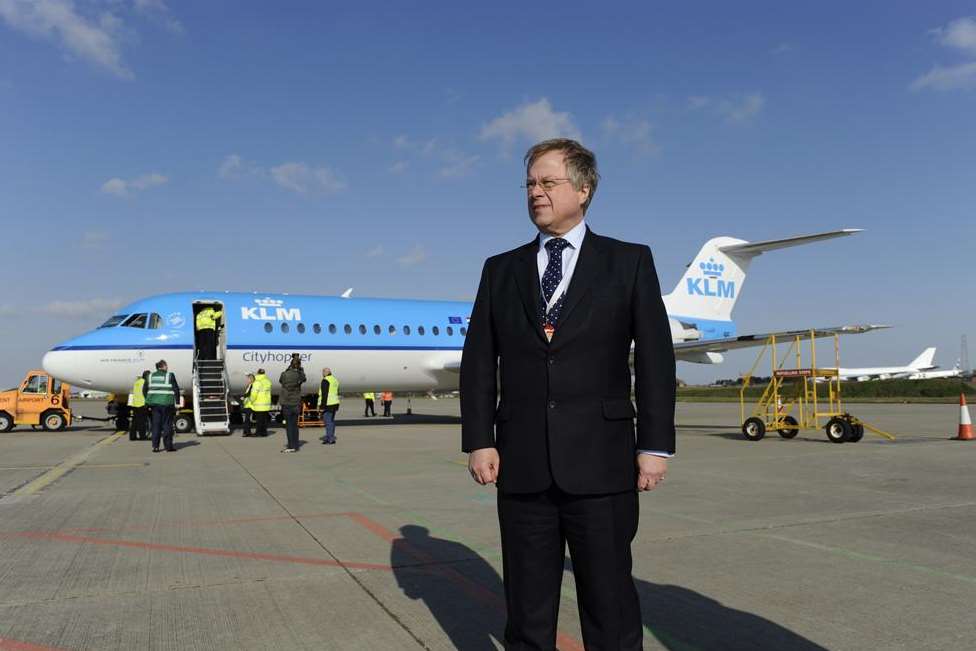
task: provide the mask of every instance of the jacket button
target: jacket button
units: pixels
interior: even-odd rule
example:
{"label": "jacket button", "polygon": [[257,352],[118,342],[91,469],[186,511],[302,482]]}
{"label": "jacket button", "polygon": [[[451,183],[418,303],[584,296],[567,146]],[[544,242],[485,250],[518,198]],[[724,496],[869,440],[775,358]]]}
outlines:
{"label": "jacket button", "polygon": [[547,360],[547,361],[550,366],[554,364],[554,360],[555,361],[553,357],[549,357]]}
{"label": "jacket button", "polygon": [[551,401],[547,404],[550,409],[554,409],[556,406],[556,405],[555,401]]}

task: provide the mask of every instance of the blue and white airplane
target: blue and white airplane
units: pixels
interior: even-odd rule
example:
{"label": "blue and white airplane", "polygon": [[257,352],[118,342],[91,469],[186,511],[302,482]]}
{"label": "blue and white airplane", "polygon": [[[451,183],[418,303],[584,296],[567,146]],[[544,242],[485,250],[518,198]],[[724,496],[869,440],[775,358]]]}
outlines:
{"label": "blue and white airplane", "polygon": [[[472,304],[464,302],[354,298],[260,293],[188,292],[152,296],[127,305],[98,328],[57,345],[44,356],[43,367],[50,374],[77,387],[126,395],[136,377],[163,357],[188,393],[193,380],[194,312],[206,305],[221,305],[224,313],[219,357],[224,360],[229,391],[232,396],[244,389],[246,374],[264,368],[277,394],[279,373],[287,367],[292,353],[300,354],[313,388],[321,368],[329,366],[341,380],[343,391],[354,392],[383,389],[398,391],[456,390],[462,350]],[[669,316],[676,357],[682,361],[713,364],[721,362],[724,350],[761,345],[771,335],[809,334],[809,330],[738,336],[731,316],[753,258],[764,252],[854,234],[854,228],[811,235],[753,243],[728,237],[713,238],[704,245],[673,291],[663,298]],[[868,325],[817,329],[818,335],[864,332],[881,326]]]}

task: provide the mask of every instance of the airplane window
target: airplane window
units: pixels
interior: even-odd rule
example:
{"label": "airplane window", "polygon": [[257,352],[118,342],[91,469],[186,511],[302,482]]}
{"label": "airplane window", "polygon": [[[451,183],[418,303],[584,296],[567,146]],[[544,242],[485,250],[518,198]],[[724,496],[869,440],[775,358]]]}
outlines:
{"label": "airplane window", "polygon": [[344,331],[346,335],[351,334],[352,330],[351,326],[349,324],[345,324],[344,327]]}
{"label": "airplane window", "polygon": [[424,326],[418,326],[417,332],[418,330],[418,335],[422,336],[425,334],[425,330]]}
{"label": "airplane window", "polygon": [[453,336],[453,327],[449,326],[446,328],[446,332],[448,336]]}
{"label": "airplane window", "polygon": [[439,330],[438,326],[433,326],[431,330],[433,335],[437,336],[438,334],[439,336]]}
{"label": "airplane window", "polygon": [[264,328],[265,332],[270,333],[273,331],[273,327],[271,323],[270,322],[266,322],[264,326]]}
{"label": "airplane window", "polygon": [[315,334],[317,334],[321,333],[321,328],[320,324],[316,323],[313,326],[313,330]]}
{"label": "airplane window", "polygon": [[467,330],[465,327],[461,327],[463,328],[460,328],[460,332],[461,336],[466,336],[467,332]]}
{"label": "airplane window", "polygon": [[128,315],[116,315],[111,317],[98,328],[108,328],[117,326],[121,323],[126,319]]}
{"label": "airplane window", "polygon": [[410,335],[411,331],[411,329],[409,325],[403,325],[402,330],[404,335]]}
{"label": "airplane window", "polygon": [[280,324],[280,331],[283,333],[288,333],[289,331],[289,326],[288,324],[284,322]]}
{"label": "airplane window", "polygon": [[23,393],[40,394],[47,394],[47,376],[41,375],[34,375],[29,378],[23,390]]}
{"label": "airplane window", "polygon": [[396,328],[394,325],[390,325],[388,329],[390,335],[395,335],[396,333]]}
{"label": "airplane window", "polygon": [[305,333],[306,329],[305,325],[302,323],[297,324],[297,329],[299,333]]}
{"label": "airplane window", "polygon": [[374,325],[373,330],[375,335],[380,335],[382,331],[381,327],[378,325]]}
{"label": "airplane window", "polygon": [[131,315],[122,325],[122,327],[141,328],[145,328],[148,319],[148,315],[144,313]]}
{"label": "airplane window", "polygon": [[360,334],[366,334],[367,330],[366,326],[364,324],[360,324],[359,326],[359,330]]}
{"label": "airplane window", "polygon": [[330,324],[329,327],[329,333],[331,334],[335,334],[337,330],[337,328],[335,324]]}
{"label": "airplane window", "polygon": [[162,327],[162,318],[158,313],[153,313],[150,315],[149,326],[147,326],[151,329],[158,329]]}

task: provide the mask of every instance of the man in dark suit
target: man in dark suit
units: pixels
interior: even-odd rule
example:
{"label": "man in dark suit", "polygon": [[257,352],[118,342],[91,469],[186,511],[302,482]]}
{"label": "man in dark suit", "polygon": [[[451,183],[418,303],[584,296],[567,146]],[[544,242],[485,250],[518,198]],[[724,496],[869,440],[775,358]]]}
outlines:
{"label": "man in dark suit", "polygon": [[[642,641],[640,607],[632,576],[631,542],[638,526],[638,491],[651,490],[663,480],[674,445],[675,364],[670,329],[649,247],[595,235],[583,220],[599,181],[594,155],[573,140],[559,139],[536,144],[525,156],[528,211],[540,235],[530,243],[486,260],[471,318],[461,366],[462,449],[469,454],[469,472],[479,484],[496,483],[508,618],[505,635],[508,649],[554,649],[564,548],[568,544],[575,574],[584,644],[588,650],[641,649]],[[632,342],[637,411],[631,401],[630,359]]]}

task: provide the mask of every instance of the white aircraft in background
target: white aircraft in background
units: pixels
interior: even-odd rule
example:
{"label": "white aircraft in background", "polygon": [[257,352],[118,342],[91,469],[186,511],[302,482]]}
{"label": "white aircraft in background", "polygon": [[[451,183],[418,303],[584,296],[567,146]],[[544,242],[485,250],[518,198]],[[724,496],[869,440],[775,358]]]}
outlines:
{"label": "white aircraft in background", "polygon": [[921,371],[908,376],[908,379],[914,380],[962,377],[963,371],[958,360],[952,369],[942,370]]}
{"label": "white aircraft in background", "polygon": [[838,368],[840,380],[855,380],[860,382],[865,381],[882,379],[909,378],[920,373],[931,371],[939,367],[933,364],[936,348],[932,347],[926,349],[916,358],[908,364],[903,366],[851,368]]}

